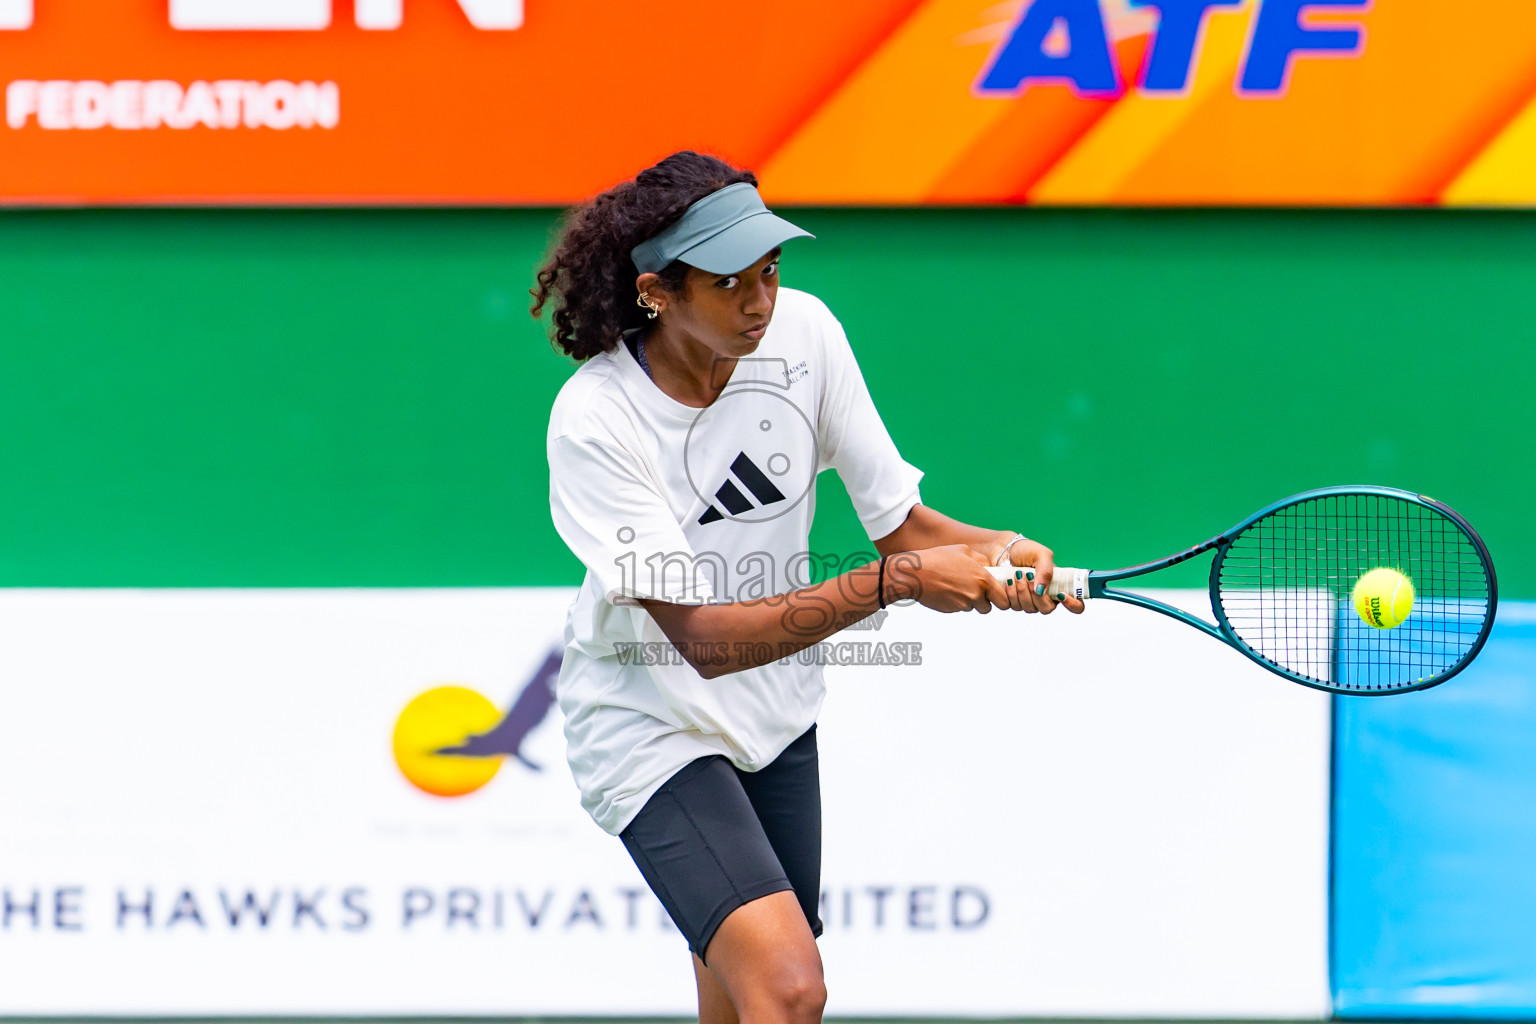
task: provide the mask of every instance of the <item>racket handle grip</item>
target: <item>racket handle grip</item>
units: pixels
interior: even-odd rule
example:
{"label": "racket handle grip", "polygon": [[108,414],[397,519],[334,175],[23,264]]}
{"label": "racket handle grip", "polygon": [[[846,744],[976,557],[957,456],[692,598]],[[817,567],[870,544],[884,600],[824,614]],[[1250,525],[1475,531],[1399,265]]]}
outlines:
{"label": "racket handle grip", "polygon": [[[1063,566],[1056,566],[1053,573],[1050,591],[1052,595],[1060,594],[1085,600],[1089,597],[1088,570]],[[1002,580],[1014,577],[1021,567],[1011,566],[989,566],[988,570],[995,578]]]}

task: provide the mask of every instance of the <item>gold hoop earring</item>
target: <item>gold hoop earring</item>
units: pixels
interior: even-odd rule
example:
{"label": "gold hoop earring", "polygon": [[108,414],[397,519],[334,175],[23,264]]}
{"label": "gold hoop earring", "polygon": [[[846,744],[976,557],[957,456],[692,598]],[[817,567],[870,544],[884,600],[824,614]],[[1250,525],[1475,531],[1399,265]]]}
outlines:
{"label": "gold hoop earring", "polygon": [[654,300],[649,297],[648,292],[641,292],[637,298],[636,303],[639,306],[648,310],[647,317],[654,320],[662,309]]}

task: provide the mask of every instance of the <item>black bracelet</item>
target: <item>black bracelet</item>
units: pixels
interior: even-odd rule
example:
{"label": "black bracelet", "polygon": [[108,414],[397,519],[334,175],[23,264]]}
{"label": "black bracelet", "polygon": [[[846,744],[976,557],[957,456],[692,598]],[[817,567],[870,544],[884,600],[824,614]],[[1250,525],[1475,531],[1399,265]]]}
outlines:
{"label": "black bracelet", "polygon": [[879,573],[877,591],[877,595],[880,609],[883,610],[886,606],[883,590],[883,584],[885,572],[886,558],[889,556],[882,556],[879,565]]}

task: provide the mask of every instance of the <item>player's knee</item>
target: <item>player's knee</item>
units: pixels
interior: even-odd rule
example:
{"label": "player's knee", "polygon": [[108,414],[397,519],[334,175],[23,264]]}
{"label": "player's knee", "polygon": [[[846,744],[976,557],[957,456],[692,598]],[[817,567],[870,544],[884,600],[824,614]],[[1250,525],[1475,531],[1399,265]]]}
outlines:
{"label": "player's knee", "polygon": [[785,965],[768,976],[759,978],[753,989],[737,1002],[742,1024],[820,1024],[827,994],[821,971],[813,965]]}
{"label": "player's knee", "polygon": [[806,967],[785,972],[775,980],[773,1000],[781,1009],[782,1019],[793,1024],[819,1024],[827,999],[827,990],[820,971]]}

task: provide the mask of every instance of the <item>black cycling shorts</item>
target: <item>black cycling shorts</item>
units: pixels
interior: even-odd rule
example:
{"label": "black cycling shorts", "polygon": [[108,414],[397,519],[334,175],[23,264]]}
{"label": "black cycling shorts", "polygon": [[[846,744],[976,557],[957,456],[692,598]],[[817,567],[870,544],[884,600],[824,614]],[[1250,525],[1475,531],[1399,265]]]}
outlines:
{"label": "black cycling shorts", "polygon": [[823,933],[818,913],[821,849],[821,810],[815,725],[758,772],[742,772],[722,756],[701,757],[677,771],[650,799],[620,836],[643,876],[687,941],[690,949],[702,959],[716,930],[731,912],[748,902],[779,891],[794,890],[814,935]]}

